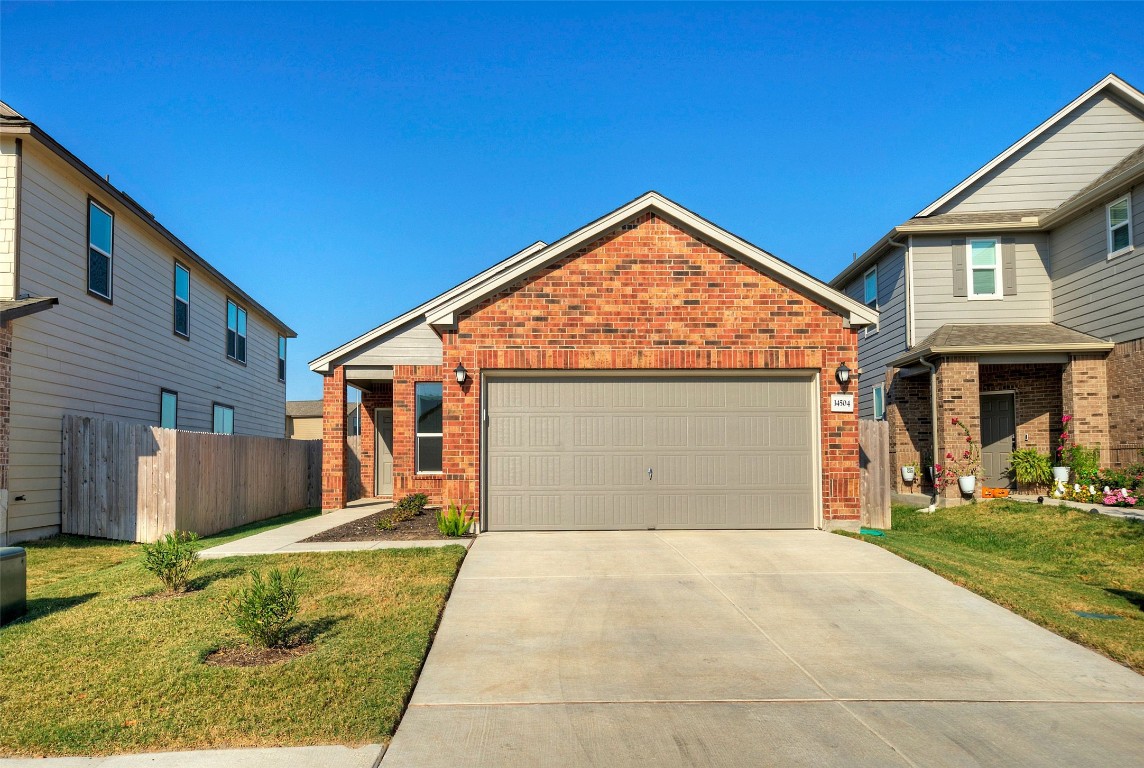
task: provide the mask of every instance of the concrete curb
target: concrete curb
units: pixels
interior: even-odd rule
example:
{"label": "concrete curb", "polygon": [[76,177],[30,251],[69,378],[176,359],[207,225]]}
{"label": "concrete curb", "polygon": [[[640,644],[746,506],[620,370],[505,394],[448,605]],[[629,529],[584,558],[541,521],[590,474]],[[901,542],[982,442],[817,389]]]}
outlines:
{"label": "concrete curb", "polygon": [[315,746],[284,748],[260,748],[149,753],[95,757],[31,758],[0,758],[0,764],[7,768],[209,768],[326,768],[330,766],[349,768],[377,768],[385,752],[385,745],[372,744],[359,747],[333,746]]}

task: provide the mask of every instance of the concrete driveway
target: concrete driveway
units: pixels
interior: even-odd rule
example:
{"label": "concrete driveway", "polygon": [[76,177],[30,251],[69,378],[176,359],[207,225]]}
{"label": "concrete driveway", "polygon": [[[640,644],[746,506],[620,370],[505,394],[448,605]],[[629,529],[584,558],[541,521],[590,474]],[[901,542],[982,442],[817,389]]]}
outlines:
{"label": "concrete driveway", "polygon": [[383,766],[764,766],[1129,766],[1144,762],[1144,677],[1043,629],[873,545],[822,532],[685,532],[497,533],[479,536],[462,568],[413,700],[383,760]]}

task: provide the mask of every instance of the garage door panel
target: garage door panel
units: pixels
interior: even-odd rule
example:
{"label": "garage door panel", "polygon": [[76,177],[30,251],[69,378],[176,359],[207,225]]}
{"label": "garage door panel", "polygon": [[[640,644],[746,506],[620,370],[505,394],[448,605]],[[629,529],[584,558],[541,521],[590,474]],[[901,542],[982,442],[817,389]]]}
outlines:
{"label": "garage door panel", "polygon": [[488,387],[488,526],[494,530],[692,528],[804,528],[814,526],[814,453],[812,380],[724,377],[622,378],[557,376],[541,378],[499,379],[491,376]]}

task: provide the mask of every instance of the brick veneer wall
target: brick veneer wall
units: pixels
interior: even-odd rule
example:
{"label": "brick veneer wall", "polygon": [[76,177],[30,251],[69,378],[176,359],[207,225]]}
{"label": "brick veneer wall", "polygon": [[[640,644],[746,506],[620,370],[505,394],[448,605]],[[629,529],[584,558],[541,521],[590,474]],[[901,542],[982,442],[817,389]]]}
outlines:
{"label": "brick veneer wall", "polygon": [[392,407],[393,399],[393,382],[376,383],[368,390],[363,391],[361,395],[360,415],[361,433],[360,468],[361,486],[365,497],[374,497],[376,490],[375,474],[376,458],[376,441],[375,409]]}
{"label": "brick veneer wall", "polygon": [[1069,361],[1064,367],[1062,375],[1062,407],[1064,413],[1071,414],[1073,418],[1069,426],[1072,438],[1076,443],[1090,447],[1100,446],[1105,451],[1109,445],[1108,390],[1107,368],[1104,354],[1100,353],[1072,354]]}
{"label": "brick veneer wall", "polygon": [[11,403],[11,370],[12,334],[10,325],[0,325],[0,490],[4,491],[8,490],[9,476]]}
{"label": "brick veneer wall", "polygon": [[[1043,454],[1054,455],[1061,430],[1061,418],[1064,413],[1062,403],[1062,364],[1015,364],[1011,365],[980,365],[980,388],[981,392],[1015,390],[1015,428],[1018,448],[1034,448]],[[1028,443],[1023,439],[1026,434],[1030,437]]]}
{"label": "brick veneer wall", "polygon": [[[952,356],[944,358],[938,363],[936,380],[938,404],[938,433],[937,437],[939,448],[935,456],[935,464],[946,465],[950,463],[947,453],[959,458],[966,449],[965,433],[951,421],[955,417],[969,428],[970,435],[980,446],[980,396],[978,363],[975,357]],[[959,499],[963,497],[955,480],[945,489],[943,496],[948,499]]]}
{"label": "brick veneer wall", "polygon": [[[923,458],[927,452],[932,460],[933,435],[931,407],[930,380],[928,373],[904,378],[895,370],[887,391],[886,406],[890,447],[891,471],[897,492],[904,493],[932,492],[932,484],[928,479]],[[900,467],[910,464],[920,467],[920,476],[912,483],[907,483],[902,479]]]}
{"label": "brick veneer wall", "polygon": [[1109,426],[1109,450],[1106,454],[1106,463],[1111,466],[1122,467],[1144,460],[1144,453],[1139,449],[1144,448],[1144,338],[1118,343],[1107,359],[1108,414]]}
{"label": "brick veneer wall", "polygon": [[345,507],[347,500],[346,468],[347,464],[346,425],[346,388],[344,368],[339,366],[323,378],[323,441],[322,464],[322,510],[335,510]]}
{"label": "brick veneer wall", "polygon": [[[450,374],[444,382],[444,498],[477,507],[479,499],[479,397],[481,372],[486,369],[619,370],[807,369],[819,372],[822,389],[821,408],[824,516],[828,521],[859,518],[859,487],[857,414],[831,413],[826,395],[838,389],[833,373],[840,361],[855,365],[858,334],[837,314],[734,259],[653,214],[645,214],[462,314],[456,331],[444,334],[444,367]],[[412,397],[400,385],[409,375],[396,368],[395,372],[395,454],[411,453],[399,440],[397,410],[404,397]],[[451,370],[459,360],[471,373],[464,387],[452,379]]]}

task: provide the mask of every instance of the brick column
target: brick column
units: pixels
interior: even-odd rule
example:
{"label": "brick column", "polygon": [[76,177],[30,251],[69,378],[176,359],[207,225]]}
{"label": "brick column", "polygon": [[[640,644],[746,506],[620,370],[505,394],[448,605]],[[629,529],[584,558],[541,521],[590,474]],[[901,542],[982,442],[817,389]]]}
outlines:
{"label": "brick column", "polygon": [[[889,369],[887,376],[890,380],[886,390],[886,416],[889,426],[892,485],[899,493],[932,493],[932,487],[928,480],[923,457],[928,451],[932,457],[933,432],[931,412],[930,383],[928,374],[903,377],[898,373],[898,369]],[[907,464],[914,464],[920,467],[920,473],[913,483],[908,484],[902,479],[900,467]]]}
{"label": "brick column", "polygon": [[347,456],[347,396],[344,367],[339,366],[323,378],[323,401],[322,508],[324,512],[345,508],[347,500],[347,480],[346,476]]}
{"label": "brick column", "polygon": [[1073,442],[1088,447],[1100,447],[1105,450],[1109,445],[1108,394],[1107,368],[1103,353],[1087,353],[1071,355],[1069,362],[1064,367],[1061,378],[1063,413],[1073,415],[1068,428]]}
{"label": "brick column", "polygon": [[[978,362],[976,357],[946,357],[938,364],[936,380],[938,404],[938,449],[935,454],[935,464],[948,465],[951,461],[946,454],[959,458],[967,448],[964,434],[960,428],[952,423],[954,417],[967,426],[974,441],[980,446],[981,437],[980,424],[980,395]],[[961,499],[962,495],[955,480],[945,490],[942,496],[947,499]]]}

